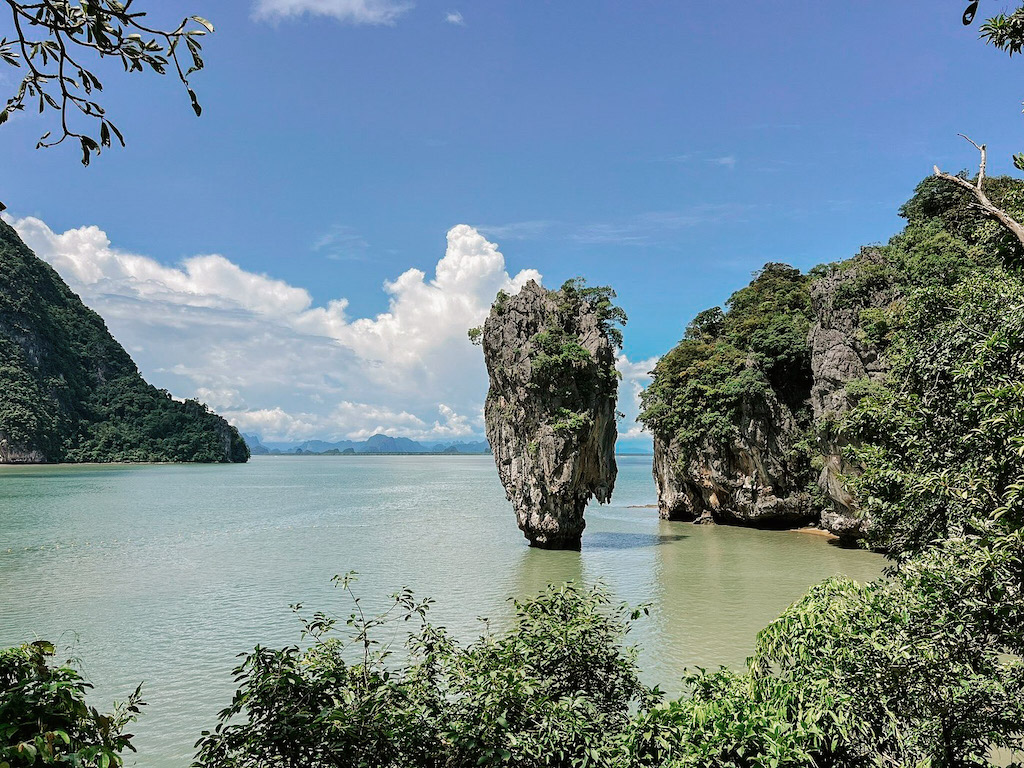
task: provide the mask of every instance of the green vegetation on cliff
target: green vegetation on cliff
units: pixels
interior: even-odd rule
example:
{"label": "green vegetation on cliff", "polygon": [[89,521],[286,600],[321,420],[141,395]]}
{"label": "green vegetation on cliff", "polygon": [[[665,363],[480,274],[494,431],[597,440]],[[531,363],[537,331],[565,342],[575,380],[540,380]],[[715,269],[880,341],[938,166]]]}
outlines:
{"label": "green vegetation on cliff", "polygon": [[[978,534],[997,521],[1019,528],[1024,519],[1012,482],[1024,475],[1021,455],[1024,439],[1024,282],[1019,243],[1007,241],[998,227],[978,218],[964,197],[940,197],[931,179],[920,186],[914,200],[902,209],[910,224],[890,245],[890,268],[879,278],[900,283],[902,297],[885,311],[885,352],[891,369],[883,386],[865,386],[854,392],[856,404],[838,427],[853,447],[849,452],[863,473],[848,478],[864,513],[873,521],[871,539],[876,546],[890,552],[921,551],[937,540]],[[1024,195],[1024,182],[998,178],[1003,207],[1019,216]],[[921,213],[920,200],[942,199],[944,204]]]}
{"label": "green vegetation on cliff", "polygon": [[110,335],[100,316],[83,305],[52,268],[29,251],[10,225],[0,222],[0,401],[0,461],[58,461],[81,462],[133,461],[246,461],[249,452],[237,431],[199,402],[173,400],[168,393],[145,383],[127,352]]}
{"label": "green vegetation on cliff", "polygon": [[[624,310],[613,303],[615,291],[608,286],[587,286],[583,277],[565,281],[558,292],[555,310],[547,315],[543,326],[529,339],[532,345],[530,387],[539,398],[556,402],[554,428],[558,432],[578,432],[591,423],[586,405],[596,398],[614,397],[617,390],[617,373],[613,354],[597,360],[580,342],[582,310],[586,307],[596,315],[598,329],[608,339],[612,352],[621,349],[623,338],[621,328],[628,321]],[[491,311],[500,316],[506,311],[509,295],[499,290]],[[473,344],[483,343],[483,326],[469,329],[468,335]]]}
{"label": "green vegetation on cliff", "polygon": [[686,457],[703,441],[727,442],[734,436],[744,401],[773,389],[782,401],[799,411],[808,395],[811,383],[810,354],[807,339],[811,314],[808,277],[786,264],[769,263],[757,273],[750,285],[733,294],[726,303],[726,312],[717,306],[699,313],[688,326],[683,340],[657,362],[652,383],[644,392],[641,419],[653,433],[677,440]]}
{"label": "green vegetation on cliff", "polygon": [[625,324],[626,316],[623,310],[612,303],[616,293],[608,286],[587,286],[581,277],[565,282],[560,289],[558,311],[547,319],[547,326],[532,337],[537,351],[531,359],[532,377],[531,386],[544,396],[557,398],[560,404],[553,427],[556,432],[578,433],[589,425],[591,420],[587,404],[597,397],[614,397],[617,387],[617,377],[613,358],[598,360],[579,342],[578,320],[582,305],[589,304],[597,314],[599,326],[616,350],[622,347],[622,333],[616,324]]}

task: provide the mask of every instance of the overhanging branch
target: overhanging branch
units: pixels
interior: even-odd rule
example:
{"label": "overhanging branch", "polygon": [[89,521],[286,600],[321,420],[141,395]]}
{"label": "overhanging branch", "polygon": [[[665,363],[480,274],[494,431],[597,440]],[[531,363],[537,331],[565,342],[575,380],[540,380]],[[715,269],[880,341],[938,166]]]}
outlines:
{"label": "overhanging branch", "polygon": [[980,153],[979,172],[974,183],[964,178],[941,171],[936,164],[933,168],[935,176],[954,184],[971,193],[977,201],[977,207],[986,215],[1002,224],[1006,228],[1016,237],[1022,248],[1024,248],[1024,227],[1011,216],[993,203],[984,192],[983,185],[986,175],[987,157],[986,144],[979,145],[964,134],[958,134],[975,147]]}

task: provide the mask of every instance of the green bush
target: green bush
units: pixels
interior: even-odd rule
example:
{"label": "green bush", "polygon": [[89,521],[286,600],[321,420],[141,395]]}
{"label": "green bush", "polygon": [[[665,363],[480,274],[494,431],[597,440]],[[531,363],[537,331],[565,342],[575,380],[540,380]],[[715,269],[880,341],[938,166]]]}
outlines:
{"label": "green bush", "polygon": [[0,650],[0,768],[24,768],[41,765],[70,765],[85,768],[105,768],[122,765],[122,752],[133,749],[130,735],[124,729],[137,718],[142,704],[139,688],[110,714],[102,714],[86,703],[86,694],[90,686],[70,663],[56,666],[51,663],[55,651],[52,643],[36,642],[31,644]]}
{"label": "green bush", "polygon": [[[279,650],[256,648],[235,671],[241,686],[215,728],[198,741],[197,767],[344,766],[467,768],[474,766],[571,767],[624,765],[630,707],[647,707],[654,694],[639,682],[634,652],[618,645],[639,613],[611,604],[606,591],[566,585],[515,605],[515,618],[507,633],[487,634],[465,647],[425,620],[430,601],[416,601],[408,590],[396,595],[390,610],[367,618],[359,598],[353,596],[355,609],[344,623],[319,612],[304,623],[308,649],[293,646]],[[378,644],[378,637],[393,623],[416,622],[398,662],[391,646]],[[344,589],[351,590],[351,575],[336,580]]]}
{"label": "green bush", "polygon": [[686,767],[832,766],[846,768],[877,766],[942,766],[946,768],[989,765],[993,748],[1018,753],[1024,748],[1024,638],[1024,598],[1019,587],[1024,576],[1024,541],[1018,533],[950,540],[924,556],[901,565],[886,579],[862,585],[841,577],[820,584],[761,633],[747,673],[701,671],[687,678],[687,693],[677,700],[658,704],[638,716],[632,728],[631,752],[636,764]]}

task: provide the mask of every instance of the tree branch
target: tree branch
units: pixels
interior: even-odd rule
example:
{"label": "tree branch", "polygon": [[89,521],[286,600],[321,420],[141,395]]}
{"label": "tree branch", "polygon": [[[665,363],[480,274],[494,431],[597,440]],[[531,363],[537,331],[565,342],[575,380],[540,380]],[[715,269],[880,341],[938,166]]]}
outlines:
{"label": "tree branch", "polygon": [[934,176],[952,183],[970,192],[977,201],[977,207],[986,215],[1002,224],[1006,228],[1016,237],[1022,248],[1024,248],[1024,226],[999,207],[992,203],[983,190],[987,161],[986,144],[979,145],[964,134],[958,134],[976,148],[980,154],[980,164],[976,182],[972,183],[966,179],[941,171],[937,165],[933,166]]}
{"label": "tree branch", "polygon": [[[17,37],[15,44],[21,56],[4,56],[3,62],[18,67],[23,59],[28,70],[17,91],[0,110],[0,125],[14,113],[25,109],[26,99],[38,97],[42,113],[47,106],[60,113],[58,135],[52,139],[49,131],[37,142],[39,147],[55,146],[70,138],[81,142],[83,163],[88,165],[91,154],[111,145],[114,136],[123,147],[124,140],[92,93],[104,89],[97,77],[77,60],[76,52],[82,49],[92,50],[100,59],[112,57],[120,61],[126,72],[150,70],[161,75],[167,74],[169,63],[173,62],[175,74],[186,90],[196,115],[201,114],[201,109],[188,77],[203,67],[199,37],[213,31],[213,25],[199,16],[188,17],[173,29],[165,30],[143,24],[144,12],[131,10],[132,0],[90,0],[86,2],[71,0],[38,0],[31,2],[0,0],[9,7]],[[70,118],[76,112],[83,118],[95,120],[96,133],[86,127],[78,128]],[[178,46],[184,40],[193,65],[186,70],[180,61]],[[37,35],[29,40],[26,33]]]}

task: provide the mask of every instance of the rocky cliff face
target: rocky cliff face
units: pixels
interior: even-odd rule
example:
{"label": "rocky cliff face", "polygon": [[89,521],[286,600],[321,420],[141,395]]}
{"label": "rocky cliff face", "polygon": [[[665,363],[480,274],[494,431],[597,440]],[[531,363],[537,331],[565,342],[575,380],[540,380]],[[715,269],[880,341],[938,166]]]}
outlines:
{"label": "rocky cliff face", "polygon": [[809,467],[806,457],[793,449],[803,432],[794,414],[769,390],[761,397],[743,399],[735,436],[727,442],[704,441],[695,455],[685,456],[676,441],[654,437],[654,475],[658,490],[660,515],[667,519],[771,528],[800,526],[815,521],[818,516],[806,489]]}
{"label": "rocky cliff face", "polygon": [[851,407],[850,383],[883,380],[887,368],[876,339],[885,334],[885,311],[895,298],[881,251],[868,248],[854,258],[803,279],[776,267],[777,279],[766,280],[763,272],[750,286],[734,295],[728,314],[702,313],[688,330],[686,338],[659,363],[643,417],[654,435],[654,472],[662,518],[766,527],[791,527],[815,523],[847,540],[864,536],[867,523],[857,512],[842,478],[858,472],[843,456],[844,445],[831,426]]}
{"label": "rocky cliff face", "polygon": [[615,482],[616,400],[615,351],[608,324],[596,304],[570,286],[554,293],[531,281],[516,296],[499,295],[483,327],[482,342],[490,383],[485,409],[487,434],[501,481],[514,508],[520,529],[533,546],[557,549],[579,549],[584,525],[584,509],[593,496],[603,503],[609,501]]}
{"label": "rocky cliff face", "polygon": [[48,264],[35,257],[10,226],[0,220],[0,463],[33,463],[63,461],[179,461],[244,462],[250,455],[239,433],[224,420],[196,401],[179,402],[144,381],[126,351],[112,338],[100,316],[88,309]]}
{"label": "rocky cliff face", "polygon": [[865,249],[853,259],[831,268],[810,286],[815,320],[809,336],[813,382],[810,400],[818,433],[821,468],[817,480],[827,502],[821,513],[821,526],[845,539],[864,537],[868,523],[854,508],[854,500],[842,481],[842,476],[858,473],[858,468],[845,459],[842,453],[845,443],[828,428],[852,406],[846,387],[853,381],[883,381],[887,368],[886,361],[871,337],[872,313],[880,313],[895,300],[895,290],[889,283],[871,281],[872,274],[884,265],[884,255],[876,249]]}

